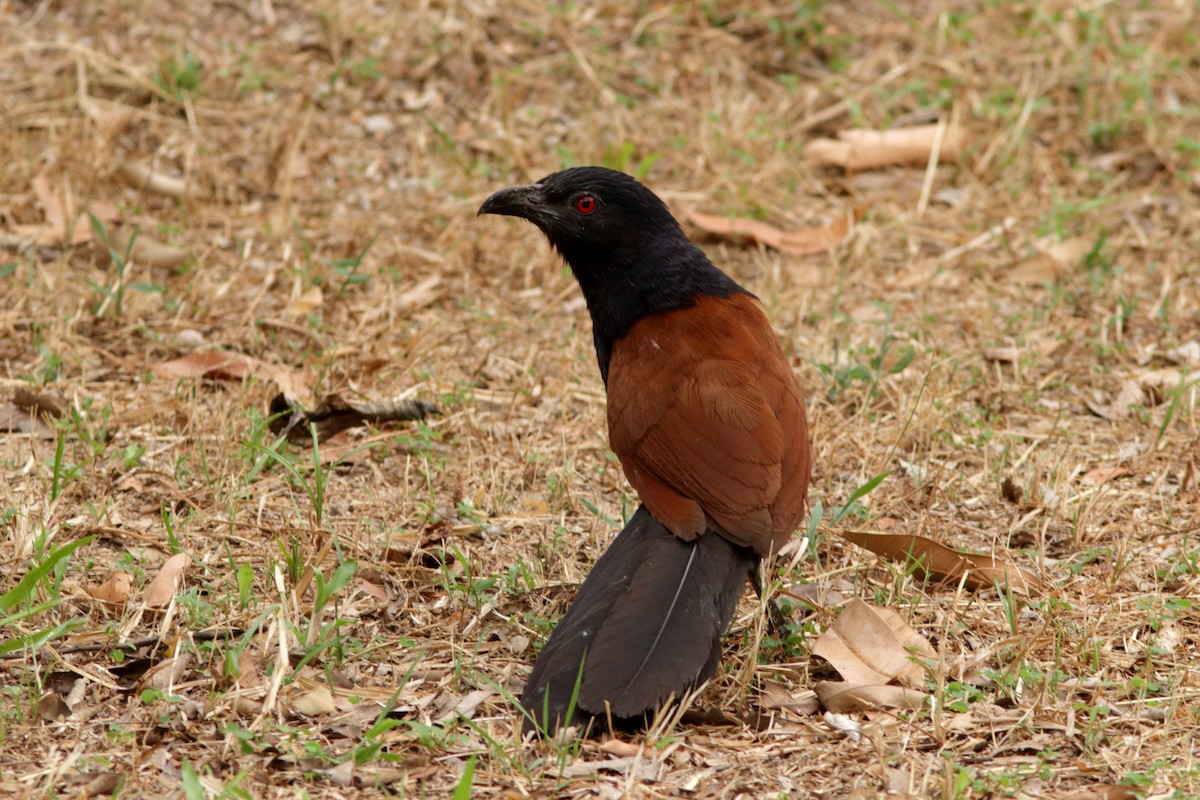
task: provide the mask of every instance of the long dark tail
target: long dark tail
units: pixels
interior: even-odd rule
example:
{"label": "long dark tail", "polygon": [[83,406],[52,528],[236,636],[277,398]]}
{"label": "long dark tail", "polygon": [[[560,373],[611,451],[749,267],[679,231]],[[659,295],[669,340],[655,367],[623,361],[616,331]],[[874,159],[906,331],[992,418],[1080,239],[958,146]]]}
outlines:
{"label": "long dark tail", "polygon": [[619,727],[637,726],[673,695],[675,699],[714,674],[720,658],[722,638],[728,626],[747,577],[760,560],[751,550],[735,545],[712,531],[688,543],[675,536],[641,506],[593,568],[544,648],[521,695],[521,703],[534,720],[526,719],[525,731],[540,729],[550,735],[561,726],[585,724],[598,717],[606,726],[608,717]]}

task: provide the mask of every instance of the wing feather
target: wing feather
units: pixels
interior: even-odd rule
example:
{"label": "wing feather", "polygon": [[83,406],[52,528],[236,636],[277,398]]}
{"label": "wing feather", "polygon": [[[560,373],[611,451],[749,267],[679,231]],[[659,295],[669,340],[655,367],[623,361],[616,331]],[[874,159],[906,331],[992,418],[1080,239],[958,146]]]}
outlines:
{"label": "wing feather", "polygon": [[761,554],[782,546],[802,517],[808,477],[808,439],[802,399],[791,370],[764,314],[750,295],[735,295],[727,299],[699,298],[695,308],[644,318],[614,348],[608,386],[610,443],[643,501],[675,534],[691,539],[712,523],[737,543],[751,546]]}

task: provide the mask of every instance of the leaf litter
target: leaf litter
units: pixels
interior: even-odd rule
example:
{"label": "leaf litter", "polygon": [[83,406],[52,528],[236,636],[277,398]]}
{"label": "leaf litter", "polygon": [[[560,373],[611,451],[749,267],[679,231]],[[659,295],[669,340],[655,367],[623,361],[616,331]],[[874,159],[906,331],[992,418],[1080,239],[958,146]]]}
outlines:
{"label": "leaf litter", "polygon": [[[320,19],[279,3],[200,5],[204,27],[159,2],[98,17],[68,6],[2,6],[4,194],[0,194],[0,338],[6,398],[19,386],[61,398],[59,416],[14,400],[17,411],[45,428],[4,433],[0,518],[8,580],[0,607],[6,625],[4,664],[24,717],[4,716],[3,791],[83,794],[247,791],[255,796],[453,793],[472,757],[474,794],[620,796],[771,794],[1023,796],[1196,793],[1194,704],[1195,380],[1195,185],[1186,142],[1197,88],[1176,70],[1153,69],[1186,52],[1187,9],[1107,5],[1088,17],[1019,18],[1007,8],[874,10],[826,3],[810,31],[763,3],[722,15],[541,8],[465,9],[438,0],[402,12],[347,3]],[[756,653],[753,603],[739,610],[721,672],[696,702],[717,712],[609,753],[596,744],[522,745],[511,701],[548,630],[627,509],[620,473],[605,456],[603,405],[583,309],[554,255],[470,216],[497,182],[534,179],[564,162],[620,163],[684,208],[730,208],[724,235],[765,246],[718,249],[722,264],[763,299],[810,398],[817,472],[811,502],[848,511],[822,520],[785,584],[811,586],[791,636]],[[283,391],[303,409],[319,398],[438,397],[442,410],[365,457],[329,470],[258,462],[269,401]],[[911,682],[830,688],[811,649],[861,595],[936,645],[936,669]],[[1122,70],[1149,76],[1153,120],[1120,121]],[[158,610],[142,608],[166,552],[195,556]],[[796,208],[834,222],[808,230],[737,231],[743,221],[790,219]],[[324,686],[335,710],[303,718],[288,704]],[[858,128],[833,140],[842,153],[826,170],[806,139]],[[821,254],[802,282],[775,243]],[[914,346],[911,366],[890,374],[894,342]],[[851,636],[848,647],[888,674],[891,663]],[[849,504],[866,479],[908,465]],[[285,442],[279,456],[311,465],[311,454]],[[598,89],[596,108],[577,106],[580,85]],[[163,259],[136,250],[139,240],[172,248]],[[845,533],[876,536],[874,559]],[[1121,402],[1124,380],[1137,382],[1142,402]],[[53,555],[81,537],[94,537],[70,558]],[[881,134],[925,137],[910,148]]]}

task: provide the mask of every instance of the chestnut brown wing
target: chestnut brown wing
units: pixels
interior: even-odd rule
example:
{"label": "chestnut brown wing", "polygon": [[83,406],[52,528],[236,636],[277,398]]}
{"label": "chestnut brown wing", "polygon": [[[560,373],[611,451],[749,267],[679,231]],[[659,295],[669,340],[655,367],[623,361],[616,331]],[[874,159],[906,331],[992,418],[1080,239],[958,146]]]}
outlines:
{"label": "chestnut brown wing", "polygon": [[754,298],[740,294],[725,298],[701,297],[692,308],[644,318],[614,348],[608,385],[610,442],[629,478],[652,513],[677,535],[690,540],[710,525],[737,543],[752,547],[761,554],[780,548],[802,517],[808,474],[808,438],[800,392],[769,324]]}

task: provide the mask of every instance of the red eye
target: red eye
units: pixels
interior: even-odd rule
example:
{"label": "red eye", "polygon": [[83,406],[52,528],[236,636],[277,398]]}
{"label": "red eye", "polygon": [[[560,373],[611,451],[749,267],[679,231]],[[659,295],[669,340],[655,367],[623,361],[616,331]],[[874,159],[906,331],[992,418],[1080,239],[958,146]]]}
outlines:
{"label": "red eye", "polygon": [[577,211],[582,214],[590,214],[594,212],[598,205],[596,199],[590,195],[585,194],[580,196],[575,200],[574,204]]}

